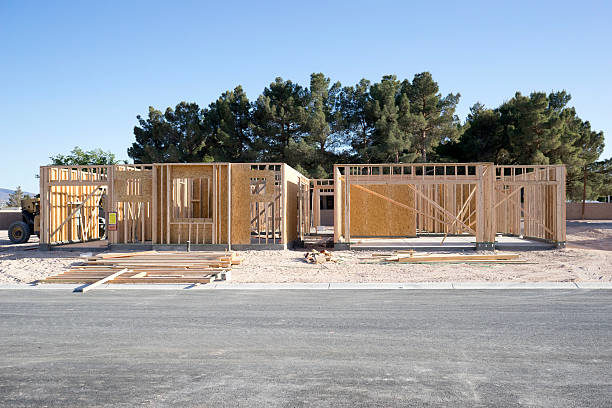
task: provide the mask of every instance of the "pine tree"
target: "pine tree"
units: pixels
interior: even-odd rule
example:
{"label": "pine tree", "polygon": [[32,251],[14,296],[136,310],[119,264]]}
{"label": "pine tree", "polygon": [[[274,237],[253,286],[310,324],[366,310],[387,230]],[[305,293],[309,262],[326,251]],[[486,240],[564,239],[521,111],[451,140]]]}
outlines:
{"label": "pine tree", "polygon": [[330,177],[333,165],[337,160],[335,152],[342,142],[341,138],[343,127],[343,123],[340,110],[341,103],[340,98],[341,85],[338,81],[330,86],[331,81],[321,73],[311,74],[310,87],[308,91],[305,122],[304,127],[304,142],[311,148],[306,151],[302,150],[304,154],[301,161],[308,169],[309,174],[316,174],[316,178],[323,178]]}
{"label": "pine tree", "polygon": [[144,119],[139,115],[137,116],[140,126],[133,127],[136,140],[128,150],[128,155],[133,158],[135,163],[153,163],[176,162],[182,163],[197,162],[207,162],[213,160],[211,149],[215,144],[211,134],[206,132],[203,121],[203,112],[196,103],[181,102],[173,109],[168,107],[164,113],[149,106],[148,119]]}
{"label": "pine tree", "polygon": [[395,75],[388,75],[383,77],[380,83],[375,83],[370,89],[373,103],[372,115],[375,119],[374,126],[374,131],[372,137],[372,144],[369,148],[369,154],[375,161],[382,162],[399,162],[400,154],[409,147],[409,142],[408,138],[404,138],[400,129],[398,121],[399,117],[399,110],[396,103],[399,93],[400,83]]}
{"label": "pine tree", "polygon": [[252,148],[253,140],[251,125],[251,104],[241,86],[237,86],[233,91],[226,91],[204,111],[203,117],[205,134],[210,134],[211,154],[215,161],[228,161],[233,162],[252,161],[257,159],[257,152]]}
{"label": "pine tree", "polygon": [[371,82],[363,78],[357,85],[342,88],[340,96],[340,105],[341,117],[345,139],[345,145],[350,145],[354,153],[352,161],[368,163],[372,160],[369,154],[369,149],[372,144],[372,134],[374,130],[374,125],[375,119],[372,114],[372,102],[370,92]]}
{"label": "pine tree", "polygon": [[290,160],[286,160],[286,150],[289,146],[291,141],[299,143],[303,137],[306,114],[307,93],[302,87],[290,81],[286,81],[279,77],[266,88],[254,104],[252,116],[256,148],[259,152],[260,161],[284,161],[291,165],[298,164]]}
{"label": "pine tree", "polygon": [[412,121],[414,128],[414,147],[420,156],[421,162],[426,162],[428,154],[432,152],[435,147],[441,143],[448,143],[454,141],[459,136],[458,127],[459,121],[455,113],[455,109],[461,94],[448,94],[445,98],[440,95],[438,86],[428,71],[415,75],[412,82],[404,80],[402,84],[402,92],[408,96],[411,112],[413,116]]}
{"label": "pine tree", "polygon": [[25,195],[20,186],[17,186],[16,190],[13,192],[9,194],[6,204],[7,207],[20,207],[21,205],[21,200],[24,199],[29,198],[29,195],[26,194]]}

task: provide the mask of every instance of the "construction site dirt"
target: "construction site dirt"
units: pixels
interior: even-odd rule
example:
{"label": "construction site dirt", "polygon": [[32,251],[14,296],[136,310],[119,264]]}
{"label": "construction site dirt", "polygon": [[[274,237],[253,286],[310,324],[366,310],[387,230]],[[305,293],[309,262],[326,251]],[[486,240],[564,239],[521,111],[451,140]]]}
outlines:
{"label": "construction site dirt", "polygon": [[[442,282],[446,281],[533,282],[572,282],[590,281],[607,282],[612,281],[612,221],[567,221],[567,247],[563,249],[536,251],[518,251],[520,263],[450,262],[410,263],[386,262],[375,255],[391,253],[387,251],[331,251],[335,262],[307,263],[304,257],[306,250],[270,250],[236,251],[244,262],[233,267],[231,281],[236,283],[247,282],[279,283],[284,282]],[[64,272],[84,261],[79,251],[39,251],[35,237],[27,244],[15,245],[9,243],[6,231],[0,231],[0,284],[27,284]]]}

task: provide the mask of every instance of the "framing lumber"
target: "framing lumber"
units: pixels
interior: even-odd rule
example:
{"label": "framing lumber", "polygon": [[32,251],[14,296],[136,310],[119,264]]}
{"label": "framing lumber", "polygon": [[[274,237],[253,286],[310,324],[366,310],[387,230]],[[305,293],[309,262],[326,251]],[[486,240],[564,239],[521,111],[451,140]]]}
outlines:
{"label": "framing lumber", "polygon": [[[558,243],[565,243],[565,168],[561,165],[495,165],[491,163],[418,163],[340,164],[334,166],[333,179],[308,179],[284,163],[159,163],[92,166],[44,166],[40,167],[41,229],[40,241],[42,245],[56,245],[100,239],[97,226],[99,207],[91,198],[102,194],[105,213],[117,212],[116,230],[105,233],[109,244],[167,245],[224,245],[226,249],[236,245],[284,246],[303,239],[320,220],[319,197],[326,195],[334,195],[334,243],[350,243],[351,235],[360,236],[366,231],[360,223],[372,226],[373,236],[396,236],[409,226],[409,236],[427,233],[444,234],[443,242],[451,234],[474,235],[477,244],[486,249],[493,245],[497,233],[517,235]],[[368,221],[357,215],[366,207],[382,199],[387,202]],[[372,194],[371,201],[352,190],[352,186]],[[410,210],[410,215],[398,210],[394,206]],[[384,184],[389,187],[366,187]],[[354,219],[351,227],[351,211]]]}
{"label": "framing lumber", "polygon": [[[456,219],[451,223],[451,227],[455,224],[456,220],[458,220],[462,215],[474,195],[477,189],[473,189],[471,193],[470,193],[465,201],[456,217]],[[443,238],[441,242],[441,244],[443,244],[448,235],[448,231],[446,231]]]}
{"label": "framing lumber", "polygon": [[79,288],[78,288],[74,291],[84,293],[93,289],[107,282],[112,280],[121,275],[129,271],[129,269],[125,268],[94,282],[85,287]]}
{"label": "framing lumber", "polygon": [[399,255],[392,258],[388,258],[387,260],[407,263],[430,262],[464,262],[469,261],[505,261],[518,259],[518,254],[498,254],[492,255],[470,254],[463,254],[459,255],[455,254],[425,255],[414,255],[410,254],[410,256],[403,256]]}
{"label": "framing lumber", "polygon": [[[334,243],[350,243],[351,231],[350,206],[364,206],[362,197],[351,200],[350,187],[358,185],[362,188],[368,185],[407,185],[416,196],[414,207],[403,207],[416,210],[417,235],[425,233],[444,233],[443,243],[449,234],[467,234],[475,236],[477,249],[493,249],[497,233],[540,239],[556,245],[565,243],[565,212],[564,208],[565,188],[565,169],[563,165],[527,165],[507,166],[490,163],[430,163],[388,164],[343,164],[334,166],[334,182],[335,212]],[[383,195],[393,203],[392,192]],[[381,234],[372,236],[388,237]]]}
{"label": "framing lumber", "polygon": [[100,190],[106,188],[103,186],[99,186],[95,189],[85,197],[82,201],[60,224],[55,230],[51,233],[50,238],[54,238],[53,237],[67,222],[71,220],[74,215],[83,207],[88,200],[92,197]]}

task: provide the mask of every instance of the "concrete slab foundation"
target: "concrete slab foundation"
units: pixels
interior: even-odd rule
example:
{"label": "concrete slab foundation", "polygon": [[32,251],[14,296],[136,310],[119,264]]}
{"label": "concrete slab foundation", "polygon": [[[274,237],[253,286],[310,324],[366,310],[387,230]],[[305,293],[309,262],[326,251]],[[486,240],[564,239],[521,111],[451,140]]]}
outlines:
{"label": "concrete slab foundation", "polygon": [[444,251],[479,250],[519,250],[546,250],[560,247],[555,243],[551,243],[533,239],[528,239],[510,236],[497,236],[495,242],[487,242],[477,243],[474,236],[448,236],[442,244],[442,236],[432,235],[421,236],[414,238],[365,238],[355,239],[350,243],[336,243],[334,248],[338,250],[366,250],[370,251],[377,250],[410,250],[427,252]]}

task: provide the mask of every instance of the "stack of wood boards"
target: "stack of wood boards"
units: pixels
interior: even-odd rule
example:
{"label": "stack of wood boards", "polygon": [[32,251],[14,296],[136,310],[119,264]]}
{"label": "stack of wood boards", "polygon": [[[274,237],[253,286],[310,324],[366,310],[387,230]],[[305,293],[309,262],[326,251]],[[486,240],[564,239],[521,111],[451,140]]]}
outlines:
{"label": "stack of wood boards", "polygon": [[519,255],[512,253],[477,254],[462,254],[454,253],[448,254],[444,253],[436,254],[418,254],[413,251],[397,251],[393,254],[373,254],[373,257],[385,261],[403,263],[527,263],[519,259]]}
{"label": "stack of wood boards", "polygon": [[[144,252],[110,253],[101,254],[89,257],[82,265],[74,265],[67,271],[40,281],[42,283],[77,283],[92,284],[102,280],[106,283],[165,283],[198,284],[209,283],[220,278],[229,272],[233,265],[239,265],[243,260],[233,252],[166,252],[146,251]],[[112,280],[107,278],[113,274]]]}

